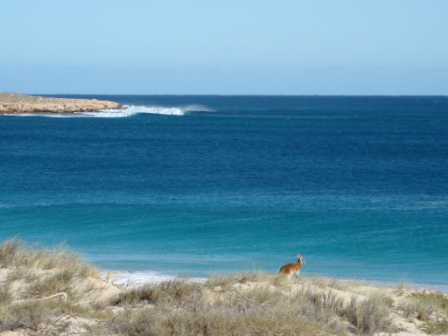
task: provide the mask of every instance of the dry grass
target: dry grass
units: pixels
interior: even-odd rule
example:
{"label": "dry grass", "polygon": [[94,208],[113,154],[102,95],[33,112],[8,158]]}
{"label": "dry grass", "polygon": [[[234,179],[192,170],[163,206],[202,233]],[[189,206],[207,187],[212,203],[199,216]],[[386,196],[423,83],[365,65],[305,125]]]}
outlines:
{"label": "dry grass", "polygon": [[0,285],[0,306],[2,306],[10,303],[11,299],[11,295],[9,285],[10,285],[9,282],[4,283],[6,284]]}
{"label": "dry grass", "polygon": [[141,309],[137,310],[126,309],[109,322],[108,331],[124,335],[262,335],[328,335],[332,334],[317,323],[300,317],[299,313],[300,307],[294,307],[293,300],[287,299],[263,286],[249,289],[241,292],[233,290],[219,300],[212,303],[202,293],[206,288],[202,285],[196,284],[179,297],[176,291],[163,292],[163,297],[158,299],[150,310]]}
{"label": "dry grass", "polygon": [[21,304],[17,304],[6,306],[0,306],[0,332],[7,331],[24,330],[28,330],[45,334],[48,330],[49,325],[57,326],[56,330],[60,332],[64,331],[64,325],[58,322],[62,316],[76,316],[94,319],[105,318],[109,317],[104,313],[84,308],[78,305],[66,302],[34,301],[30,301]]}
{"label": "dry grass", "polygon": [[218,274],[214,275],[207,279],[204,286],[211,289],[219,287],[222,291],[226,291],[231,289],[234,284],[245,284],[251,282],[258,282],[271,284],[277,287],[282,287],[289,286],[291,283],[288,278],[283,275],[278,274],[274,275],[265,272],[259,271],[252,272],[248,272],[239,274]]}
{"label": "dry grass", "polygon": [[198,302],[191,306],[175,309],[164,307],[150,311],[126,311],[111,322],[111,330],[116,333],[124,335],[208,335],[316,335],[330,335],[331,333],[323,331],[320,326],[298,318],[292,311],[283,309],[271,310],[255,307],[246,310],[243,306],[235,307],[211,306]]}
{"label": "dry grass", "polygon": [[[415,320],[420,329],[412,329],[417,333],[448,334],[448,297],[443,293],[420,291],[409,291],[403,286],[394,291],[353,284],[349,282],[327,278],[301,277],[290,282],[286,277],[259,272],[212,276],[204,283],[192,282],[181,278],[156,284],[149,284],[136,288],[117,290],[110,299],[89,300],[111,285],[88,276],[99,274],[92,266],[84,262],[79,255],[68,252],[61,246],[51,249],[34,249],[13,238],[0,246],[0,331],[17,331],[25,335],[69,335],[73,334],[108,335],[236,335],[363,335],[394,334],[401,330],[394,320],[399,316],[403,320]],[[48,296],[61,292],[68,294],[68,300],[42,300]]]}
{"label": "dry grass", "polygon": [[433,312],[444,313],[448,313],[448,296],[442,293],[438,292],[417,291],[419,292],[414,292],[410,294],[409,298],[425,309],[426,309],[429,314]]}
{"label": "dry grass", "polygon": [[417,291],[418,292],[413,292],[408,295],[400,302],[399,307],[404,317],[413,317],[423,322],[421,329],[427,333],[432,335],[443,334],[448,334],[448,295],[439,292]]}
{"label": "dry grass", "polygon": [[[0,245],[0,270],[4,274],[0,279],[0,332],[22,330],[42,334],[52,334],[57,335],[64,332],[67,323],[61,323],[62,316],[81,316],[91,319],[107,315],[103,312],[99,312],[94,309],[86,309],[76,302],[77,296],[71,291],[76,287],[76,283],[93,276],[99,278],[98,271],[84,260],[77,254],[67,251],[62,244],[52,249],[42,249],[35,246],[28,247],[21,241],[17,239],[11,239]],[[63,295],[50,300],[44,298],[62,292]],[[68,302],[60,299],[67,297],[68,293]]]}
{"label": "dry grass", "polygon": [[[361,335],[367,335],[379,332],[390,332],[395,331],[390,318],[390,309],[391,301],[380,295],[375,295],[361,302],[354,298],[348,305],[333,291],[317,291],[305,288],[291,295],[289,286],[280,280],[277,276],[258,272],[252,273],[213,276],[203,284],[191,283],[181,280],[167,281],[160,284],[147,285],[140,288],[129,290],[112,303],[126,308],[108,323],[107,332],[128,335],[315,335],[346,334],[352,332]],[[152,305],[144,309],[131,309],[144,302]]]}
{"label": "dry grass", "polygon": [[180,302],[198,290],[201,286],[200,284],[189,282],[185,279],[176,279],[171,281],[165,281],[158,284],[147,284],[141,287],[130,289],[119,295],[119,297],[110,303],[114,305],[121,305],[125,306],[134,305],[141,303],[155,303],[166,302],[170,304]]}
{"label": "dry grass", "polygon": [[63,270],[52,274],[44,275],[46,276],[37,277],[34,281],[30,283],[27,289],[27,295],[30,297],[46,297],[56,293],[65,292],[70,295],[72,284],[73,279],[74,281],[74,273],[70,270]]}
{"label": "dry grass", "polygon": [[89,264],[85,262],[79,254],[67,251],[63,243],[51,249],[40,248],[38,245],[26,246],[24,242],[16,238],[14,238],[5,242],[0,245],[0,268],[16,268],[24,267],[29,270],[33,270],[40,269],[45,270],[58,269],[69,270],[75,274],[83,277],[94,276],[99,277],[97,270]]}
{"label": "dry grass", "polygon": [[356,329],[357,334],[364,335],[370,335],[380,331],[389,333],[398,331],[393,326],[391,317],[390,316],[390,307],[388,302],[378,297],[374,297],[361,302],[354,300],[352,300],[349,306],[342,311],[342,316],[350,322]]}

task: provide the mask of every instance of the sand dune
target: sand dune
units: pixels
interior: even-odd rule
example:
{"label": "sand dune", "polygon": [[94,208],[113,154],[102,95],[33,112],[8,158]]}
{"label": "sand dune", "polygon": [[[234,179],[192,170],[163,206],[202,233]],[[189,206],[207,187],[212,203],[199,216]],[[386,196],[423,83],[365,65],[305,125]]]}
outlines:
{"label": "sand dune", "polygon": [[182,279],[178,279],[131,288],[114,285],[111,273],[101,279],[100,273],[77,254],[66,251],[62,246],[51,249],[27,248],[22,242],[13,239],[0,245],[0,335],[79,335],[83,334],[106,335],[342,335],[419,335],[448,333],[448,295],[434,291],[410,289],[403,285],[387,288],[328,278],[303,277],[291,279],[281,275],[256,272],[213,276],[203,283]]}

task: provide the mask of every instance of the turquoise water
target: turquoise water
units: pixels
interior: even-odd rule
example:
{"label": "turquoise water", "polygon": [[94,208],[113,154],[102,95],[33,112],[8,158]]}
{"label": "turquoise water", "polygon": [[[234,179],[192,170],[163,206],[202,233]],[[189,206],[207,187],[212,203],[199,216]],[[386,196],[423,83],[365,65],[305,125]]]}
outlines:
{"label": "turquoise water", "polygon": [[129,106],[126,110],[78,114],[72,117],[0,116],[0,240],[18,235],[25,240],[50,246],[63,241],[104,270],[114,270],[143,279],[167,276],[205,277],[214,273],[262,270],[275,273],[283,263],[294,261],[297,253],[303,254],[307,262],[301,273],[390,282],[405,281],[444,288],[448,286],[448,99],[444,97],[303,97],[191,96],[94,96],[116,101]]}

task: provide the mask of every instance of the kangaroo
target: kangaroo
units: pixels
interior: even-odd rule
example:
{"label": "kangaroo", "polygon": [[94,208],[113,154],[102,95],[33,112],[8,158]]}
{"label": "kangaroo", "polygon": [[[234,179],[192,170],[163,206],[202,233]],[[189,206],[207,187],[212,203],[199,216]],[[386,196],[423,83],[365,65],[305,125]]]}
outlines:
{"label": "kangaroo", "polygon": [[295,273],[298,278],[302,265],[306,263],[306,262],[305,258],[304,260],[301,254],[297,255],[298,259],[296,263],[289,263],[284,265],[280,268],[279,273],[281,273],[285,275],[289,278]]}

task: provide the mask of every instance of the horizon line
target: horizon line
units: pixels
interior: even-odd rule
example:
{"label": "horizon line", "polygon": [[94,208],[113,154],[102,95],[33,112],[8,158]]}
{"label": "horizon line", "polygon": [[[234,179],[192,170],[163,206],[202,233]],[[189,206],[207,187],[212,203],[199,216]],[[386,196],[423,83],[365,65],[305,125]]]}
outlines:
{"label": "horizon line", "polygon": [[[27,95],[32,95],[49,96],[53,95],[58,96],[207,96],[226,97],[230,96],[253,97],[276,97],[274,96],[283,97],[441,97],[448,98],[448,94],[224,94],[210,93],[208,94],[196,93],[124,93],[20,93]],[[6,92],[8,91],[0,91],[1,92]],[[17,93],[15,92],[8,92],[11,93]]]}

